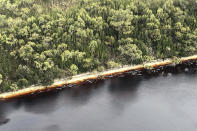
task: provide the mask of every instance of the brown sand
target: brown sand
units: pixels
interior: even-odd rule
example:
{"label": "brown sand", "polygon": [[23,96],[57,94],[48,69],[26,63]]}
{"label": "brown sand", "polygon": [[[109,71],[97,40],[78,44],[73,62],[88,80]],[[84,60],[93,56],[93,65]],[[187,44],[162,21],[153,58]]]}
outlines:
{"label": "brown sand", "polygon": [[[93,79],[97,79],[101,77],[104,77],[113,75],[117,75],[120,73],[121,73],[134,70],[139,70],[144,69],[144,65],[155,68],[159,66],[164,66],[170,64],[171,64],[174,62],[170,59],[168,59],[164,61],[159,61],[143,64],[141,65],[127,66],[120,68],[116,69],[112,69],[107,71],[95,73],[87,73],[79,75],[73,76],[72,79],[56,79],[52,85],[48,86],[33,86],[23,89],[16,91],[0,94],[0,100],[5,100],[18,97],[42,91],[46,91],[51,89],[55,89],[64,85],[73,84],[75,84],[86,81],[87,80]],[[197,55],[192,55],[194,56],[185,57],[181,58],[182,63],[183,62],[191,60],[197,60]]]}

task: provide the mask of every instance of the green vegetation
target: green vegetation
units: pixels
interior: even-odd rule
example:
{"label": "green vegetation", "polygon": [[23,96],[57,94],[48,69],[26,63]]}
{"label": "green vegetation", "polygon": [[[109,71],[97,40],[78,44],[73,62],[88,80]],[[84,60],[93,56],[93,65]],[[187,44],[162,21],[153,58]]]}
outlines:
{"label": "green vegetation", "polygon": [[3,82],[1,73],[0,76],[0,84]]}
{"label": "green vegetation", "polygon": [[197,0],[104,0],[1,0],[0,3],[0,92],[12,91],[26,87],[33,84],[38,84],[47,85],[52,83],[55,78],[66,77],[80,73],[94,70],[102,71],[107,68],[121,67],[126,64],[138,64],[144,61],[150,61],[154,59],[187,56],[196,53],[197,49]]}
{"label": "green vegetation", "polygon": [[181,59],[176,57],[175,55],[172,59],[172,63],[173,61],[172,65],[174,66],[178,64],[181,64]]}

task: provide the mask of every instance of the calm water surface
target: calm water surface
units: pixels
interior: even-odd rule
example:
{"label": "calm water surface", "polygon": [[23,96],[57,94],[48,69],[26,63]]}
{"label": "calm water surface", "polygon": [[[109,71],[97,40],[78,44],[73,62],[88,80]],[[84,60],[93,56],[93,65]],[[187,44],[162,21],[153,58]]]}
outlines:
{"label": "calm water surface", "polygon": [[63,91],[48,94],[44,94],[38,97],[30,97],[23,99],[19,99],[0,103],[0,131],[197,131],[197,74],[193,73],[180,73],[180,74],[147,78],[141,76],[133,78],[116,78],[112,80],[106,80],[103,82],[88,88],[64,89]]}

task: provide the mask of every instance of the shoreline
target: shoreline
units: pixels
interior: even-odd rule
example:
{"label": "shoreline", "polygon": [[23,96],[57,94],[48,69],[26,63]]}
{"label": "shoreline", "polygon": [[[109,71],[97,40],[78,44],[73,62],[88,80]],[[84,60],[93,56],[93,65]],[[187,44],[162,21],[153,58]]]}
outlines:
{"label": "shoreline", "polygon": [[[56,79],[52,85],[48,86],[31,86],[17,91],[9,92],[4,93],[0,94],[0,100],[6,100],[19,97],[36,93],[41,92],[45,92],[59,88],[63,88],[66,87],[71,88],[73,87],[69,85],[75,84],[79,84],[90,80],[102,79],[113,76],[118,76],[123,73],[131,71],[140,70],[141,70],[145,69],[145,65],[146,66],[154,68],[158,68],[160,66],[165,66],[171,64],[173,64],[174,61],[171,59],[166,59],[168,60],[152,62],[148,63],[141,64],[139,65],[127,66],[116,69],[111,69],[106,71],[95,73],[86,73],[74,76],[70,79]],[[180,58],[181,62],[182,63],[192,60],[197,60],[197,55],[192,55],[194,56],[184,57]]]}

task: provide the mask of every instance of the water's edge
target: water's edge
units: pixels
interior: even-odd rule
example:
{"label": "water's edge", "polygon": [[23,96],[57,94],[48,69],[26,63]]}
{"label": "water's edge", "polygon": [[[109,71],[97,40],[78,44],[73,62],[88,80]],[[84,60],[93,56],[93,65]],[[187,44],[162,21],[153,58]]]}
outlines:
{"label": "water's edge", "polygon": [[[90,84],[98,80],[107,79],[112,77],[123,76],[127,74],[133,75],[137,75],[143,72],[143,73],[151,75],[152,74],[163,71],[165,67],[173,64],[175,62],[171,59],[167,59],[169,60],[160,61],[152,63],[148,63],[134,66],[130,66],[117,69],[113,69],[108,71],[105,71],[100,73],[92,74],[94,73],[89,73],[82,75],[73,76],[73,78],[69,80],[68,79],[56,80],[54,81],[57,81],[53,84],[49,86],[34,86],[30,87],[20,90],[17,91],[0,94],[0,100],[6,100],[22,96],[29,95],[41,92],[47,92],[53,90],[60,89],[68,87],[73,87],[77,84],[85,84],[89,83]],[[197,60],[197,55],[192,55],[194,56],[184,57],[180,58],[181,63],[176,65],[176,66],[181,65],[190,65]],[[148,70],[147,68],[148,66]]]}

